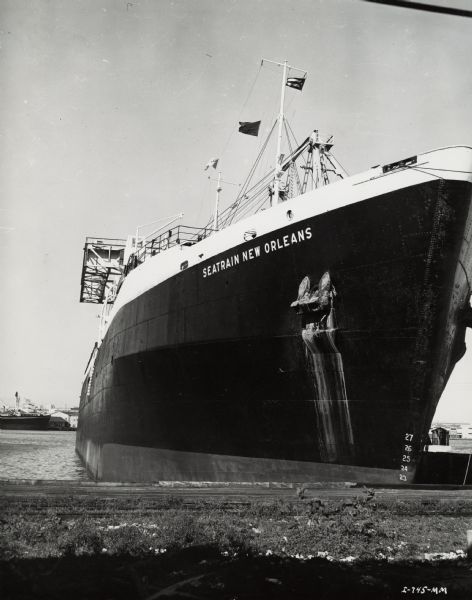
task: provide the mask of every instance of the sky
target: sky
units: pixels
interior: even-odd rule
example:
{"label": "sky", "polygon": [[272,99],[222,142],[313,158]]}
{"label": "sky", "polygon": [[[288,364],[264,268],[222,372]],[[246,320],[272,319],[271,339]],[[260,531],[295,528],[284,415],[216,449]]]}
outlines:
{"label": "sky", "polygon": [[[241,184],[277,111],[282,70],[273,64],[260,67],[261,58],[288,62],[309,72],[303,92],[287,89],[287,115],[294,132],[301,141],[316,127],[324,135],[334,135],[334,154],[350,174],[438,147],[459,144],[472,145],[470,102],[472,95],[472,19],[378,5],[358,0],[69,0],[0,0],[0,269],[3,276],[0,298],[0,404],[13,402],[15,391],[41,405],[78,406],[83,373],[97,335],[100,307],[79,303],[82,254],[85,236],[124,238],[139,225],[183,211],[185,224],[203,226],[211,215],[214,199],[214,184],[202,169],[210,158],[219,157],[224,180]],[[439,404],[436,420],[472,421],[472,337],[468,335],[469,354],[458,364]],[[263,119],[259,139],[236,134],[238,121]],[[223,207],[233,202],[238,186],[224,184],[221,199]],[[453,6],[470,9],[470,1],[454,0]]]}

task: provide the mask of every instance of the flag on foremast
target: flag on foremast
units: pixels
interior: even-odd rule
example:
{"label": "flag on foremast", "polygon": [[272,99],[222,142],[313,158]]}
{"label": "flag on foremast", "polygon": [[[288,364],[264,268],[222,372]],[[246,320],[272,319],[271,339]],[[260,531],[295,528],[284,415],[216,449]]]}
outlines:
{"label": "flag on foremast", "polygon": [[286,86],[302,91],[306,78],[304,76],[303,78],[289,77],[286,81]]}
{"label": "flag on foremast", "polygon": [[245,134],[254,136],[258,136],[259,129],[261,122],[262,121],[259,121],[255,122],[239,122],[239,127],[238,131]]}

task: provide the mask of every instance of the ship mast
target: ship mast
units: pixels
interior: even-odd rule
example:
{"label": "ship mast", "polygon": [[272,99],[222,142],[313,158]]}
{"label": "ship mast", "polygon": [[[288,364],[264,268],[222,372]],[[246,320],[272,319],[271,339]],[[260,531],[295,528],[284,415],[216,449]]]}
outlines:
{"label": "ship mast", "polygon": [[213,229],[214,231],[218,231],[218,224],[219,202],[219,195],[222,189],[221,184],[221,171],[219,171],[218,174],[218,178],[216,190],[215,209],[214,214]]}
{"label": "ship mast", "polygon": [[208,224],[208,228],[212,222],[212,231],[217,232],[221,226],[219,223],[219,213],[220,193],[222,190],[222,183],[235,186],[239,186],[241,185],[236,183],[222,180],[222,174],[219,170],[217,180],[208,175],[209,180],[217,182],[216,187],[215,206],[214,210],[213,219]]}
{"label": "ship mast", "polygon": [[288,64],[287,59],[282,63],[262,58],[261,65],[265,62],[271,63],[283,67],[282,81],[281,86],[281,94],[280,107],[278,119],[278,124],[277,143],[274,172],[274,182],[273,186],[274,194],[277,203],[280,203],[281,179],[283,172],[281,168],[281,165],[283,161],[283,156],[281,153],[281,149],[282,135],[285,116],[284,115],[285,88],[287,84],[287,74],[290,69],[301,72],[306,76],[307,71]]}

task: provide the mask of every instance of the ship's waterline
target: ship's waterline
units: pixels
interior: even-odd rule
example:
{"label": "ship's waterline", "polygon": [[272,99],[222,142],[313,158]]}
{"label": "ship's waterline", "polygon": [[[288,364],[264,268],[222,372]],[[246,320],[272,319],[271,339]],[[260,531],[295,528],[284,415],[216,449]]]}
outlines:
{"label": "ship's waterline", "polygon": [[116,444],[106,444],[101,447],[88,444],[88,475],[94,479],[105,481],[117,481],[135,483],[167,481],[196,482],[252,483],[273,482],[301,483],[309,481],[330,482],[340,482],[361,481],[365,483],[381,483],[388,484],[392,482],[392,474],[388,469],[334,465],[323,463],[307,463],[303,461],[279,460],[190,452]]}

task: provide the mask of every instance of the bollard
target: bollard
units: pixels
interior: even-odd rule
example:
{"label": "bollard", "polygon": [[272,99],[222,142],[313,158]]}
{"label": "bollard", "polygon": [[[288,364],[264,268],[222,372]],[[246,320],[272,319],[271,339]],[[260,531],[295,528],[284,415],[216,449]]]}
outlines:
{"label": "bollard", "polygon": [[472,530],[467,530],[467,551],[466,549],[467,557],[470,559],[472,559]]}

